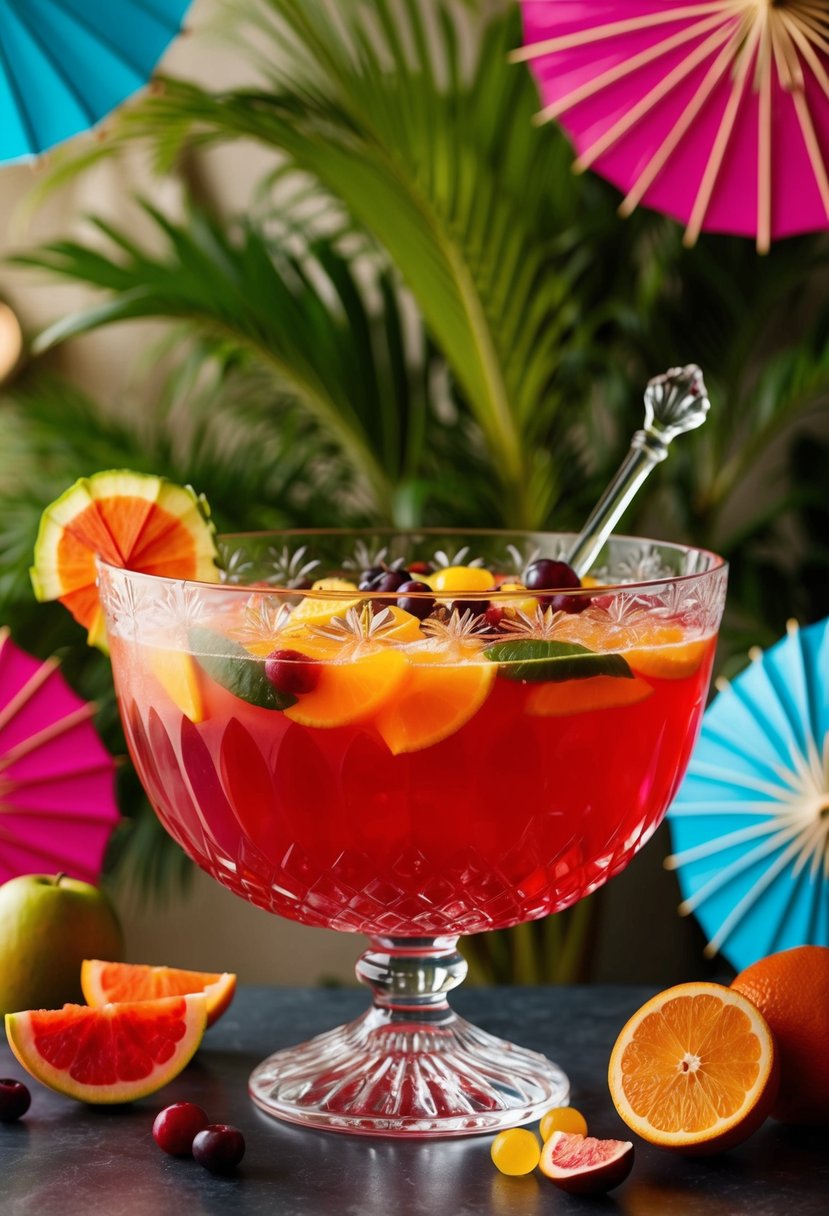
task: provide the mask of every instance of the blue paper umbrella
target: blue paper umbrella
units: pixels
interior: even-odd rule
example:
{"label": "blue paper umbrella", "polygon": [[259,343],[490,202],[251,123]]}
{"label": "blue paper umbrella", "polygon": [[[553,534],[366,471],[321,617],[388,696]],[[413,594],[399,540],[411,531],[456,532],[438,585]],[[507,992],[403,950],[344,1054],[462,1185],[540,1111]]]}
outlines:
{"label": "blue paper umbrella", "polygon": [[719,693],[704,716],[702,731],[684,782],[668,815],[674,851],[666,864],[677,871],[684,900],[679,912],[696,914],[708,938],[707,955],[721,952],[738,970],[775,951],[803,944],[829,945],[829,618],[802,630],[791,622],[787,636],[765,652],[751,652],[752,664],[731,683],[721,683]]}
{"label": "blue paper umbrella", "polygon": [[156,64],[179,29],[190,0],[0,0],[0,161],[25,160],[97,124],[106,114],[147,83]]}

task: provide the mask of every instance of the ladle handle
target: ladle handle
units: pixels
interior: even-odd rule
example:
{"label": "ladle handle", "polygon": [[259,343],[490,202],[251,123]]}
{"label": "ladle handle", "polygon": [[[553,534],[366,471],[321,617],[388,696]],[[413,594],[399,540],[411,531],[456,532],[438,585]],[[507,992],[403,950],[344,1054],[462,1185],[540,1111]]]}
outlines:
{"label": "ladle handle", "polygon": [[588,572],[619,519],[652,469],[668,456],[668,446],[677,435],[700,426],[705,420],[710,405],[700,368],[693,364],[681,368],[674,368],[650,380],[645,393],[645,424],[633,436],[628,454],[586,522],[584,528],[566,556],[567,561],[580,577]]}

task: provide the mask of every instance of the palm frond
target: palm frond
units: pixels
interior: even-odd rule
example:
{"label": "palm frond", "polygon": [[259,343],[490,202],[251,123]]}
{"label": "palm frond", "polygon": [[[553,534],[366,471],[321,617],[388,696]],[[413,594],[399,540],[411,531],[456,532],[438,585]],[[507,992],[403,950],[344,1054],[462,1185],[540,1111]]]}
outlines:
{"label": "palm frond", "polygon": [[[393,275],[375,266],[369,291],[359,281],[360,273],[329,239],[319,238],[297,256],[273,247],[267,237],[247,222],[228,232],[202,212],[192,212],[178,225],[147,204],[143,206],[165,244],[164,252],[156,256],[138,249],[123,231],[99,219],[92,222],[111,247],[104,251],[80,242],[58,241],[17,260],[104,289],[106,300],[55,323],[38,338],[38,351],[106,324],[147,316],[184,321],[212,347],[231,351],[251,365],[265,370],[279,389],[301,401],[322,432],[342,450],[356,475],[364,478],[376,515],[392,515],[394,486],[419,467],[430,400],[430,375],[435,353],[420,333],[416,317],[406,317]],[[380,308],[372,308],[367,296],[379,295]]]}
{"label": "palm frond", "polygon": [[[556,391],[563,340],[573,341],[574,311],[568,307],[568,278],[556,247],[562,226],[577,216],[586,196],[569,174],[569,149],[555,130],[532,128],[531,116],[538,103],[534,85],[526,69],[506,67],[506,54],[520,34],[514,8],[469,32],[448,0],[358,0],[344,9],[325,0],[258,0],[235,13],[252,62],[260,68],[264,87],[214,95],[186,83],[166,80],[157,95],[126,113],[119,126],[120,138],[146,137],[170,154],[186,135],[196,141],[253,138],[273,148],[345,205],[354,222],[375,236],[404,277],[487,442],[491,462],[509,499],[506,512],[513,523],[538,523],[561,491],[555,481],[568,462],[566,422],[579,404]],[[529,454],[540,438],[555,452],[544,474],[547,491],[540,496]],[[131,312],[141,308],[140,298],[122,301]]]}

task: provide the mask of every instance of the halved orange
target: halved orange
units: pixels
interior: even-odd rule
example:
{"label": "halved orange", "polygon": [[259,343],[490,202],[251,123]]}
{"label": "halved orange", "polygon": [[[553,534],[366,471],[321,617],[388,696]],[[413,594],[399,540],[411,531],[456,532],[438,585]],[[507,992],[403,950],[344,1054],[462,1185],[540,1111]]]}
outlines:
{"label": "halved orange", "polygon": [[35,1078],[53,1090],[87,1103],[108,1104],[128,1102],[152,1094],[175,1078],[192,1058],[202,1039],[206,1025],[206,997],[202,993],[131,1003],[109,1004],[99,1008],[68,1004],[59,1010],[33,1010],[5,1015],[6,1036],[18,1061]]}
{"label": "halved orange", "polygon": [[621,1118],[631,1129],[650,1142],[688,1153],[716,1153],[739,1143],[757,1129],[770,1112],[778,1089],[779,1073],[777,1055],[771,1031],[755,1005],[734,990],[713,983],[699,982],[678,985],[651,999],[636,1012],[620,1032],[611,1055],[608,1078],[611,1095]]}
{"label": "halved orange", "polygon": [[610,676],[595,676],[588,679],[541,683],[529,689],[526,705],[527,712],[532,716],[563,717],[603,709],[626,706],[640,702],[653,694],[653,687],[641,679],[621,679]]}
{"label": "halved orange", "polygon": [[207,1026],[213,1025],[229,1006],[235,993],[237,976],[232,973],[210,973],[166,967],[87,959],[82,961],[80,982],[84,998],[90,1006],[97,1007],[116,1002],[135,1002],[202,992],[206,998]]}
{"label": "halved orange", "polygon": [[407,652],[408,670],[393,698],[386,699],[374,718],[374,724],[394,755],[421,750],[449,736],[471,719],[487,698],[497,672],[497,664],[471,660],[477,650],[470,652],[468,662],[448,662],[438,651]]}
{"label": "halved orange", "polygon": [[190,487],[180,487],[160,477],[123,470],[101,472],[79,480],[44,510],[35,546],[31,577],[36,596],[40,601],[59,600],[88,631],[88,642],[106,649],[106,629],[96,586],[96,555],[114,566],[173,578],[210,580],[216,577],[216,546],[206,504]]}

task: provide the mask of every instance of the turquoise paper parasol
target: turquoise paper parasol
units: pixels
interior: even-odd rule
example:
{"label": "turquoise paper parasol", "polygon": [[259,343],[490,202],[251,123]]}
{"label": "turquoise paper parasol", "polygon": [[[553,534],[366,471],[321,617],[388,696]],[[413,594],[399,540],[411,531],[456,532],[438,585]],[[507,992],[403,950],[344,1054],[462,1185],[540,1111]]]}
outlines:
{"label": "turquoise paper parasol", "polygon": [[0,161],[25,160],[97,124],[104,116],[147,83],[153,70],[179,29],[190,0],[0,0]]}
{"label": "turquoise paper parasol", "polygon": [[766,652],[752,651],[752,664],[731,683],[724,683],[705,715],[700,738],[678,796],[668,815],[674,852],[665,865],[677,870],[683,897],[680,913],[695,913],[708,938],[707,955],[721,953],[739,970],[774,951],[804,944],[829,945],[829,618],[802,630],[792,621],[786,636]]}

